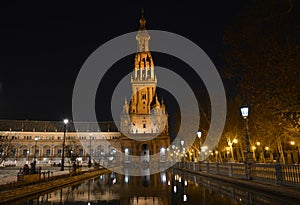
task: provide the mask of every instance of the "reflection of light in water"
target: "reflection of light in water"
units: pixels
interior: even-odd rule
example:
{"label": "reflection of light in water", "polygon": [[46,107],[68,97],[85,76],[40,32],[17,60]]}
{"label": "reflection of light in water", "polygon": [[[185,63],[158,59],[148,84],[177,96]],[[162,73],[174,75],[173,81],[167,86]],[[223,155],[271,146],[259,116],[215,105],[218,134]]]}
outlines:
{"label": "reflection of light in water", "polygon": [[183,202],[186,202],[187,200],[187,195],[185,193],[183,196]]}
{"label": "reflection of light in water", "polygon": [[170,180],[168,180],[168,186],[170,186]]}
{"label": "reflection of light in water", "polygon": [[188,183],[185,179],[184,184],[186,187]]}
{"label": "reflection of light in water", "polygon": [[129,178],[128,175],[125,175],[125,179],[124,180],[126,184],[129,182]]}
{"label": "reflection of light in water", "polygon": [[166,181],[166,173],[161,173],[161,180],[164,184]]}
{"label": "reflection of light in water", "polygon": [[173,189],[174,193],[178,192],[177,191],[177,187],[175,185]]}

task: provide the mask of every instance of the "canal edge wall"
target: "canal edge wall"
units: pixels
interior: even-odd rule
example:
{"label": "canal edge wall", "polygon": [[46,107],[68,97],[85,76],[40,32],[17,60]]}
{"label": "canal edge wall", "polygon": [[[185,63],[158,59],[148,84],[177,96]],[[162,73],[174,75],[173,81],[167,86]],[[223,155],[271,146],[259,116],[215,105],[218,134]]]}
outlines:
{"label": "canal edge wall", "polygon": [[38,184],[30,185],[19,188],[14,189],[0,192],[0,201],[1,203],[19,199],[25,197],[38,194],[41,193],[54,189],[68,185],[74,183],[91,178],[92,178],[99,175],[104,174],[111,172],[111,171],[106,169],[102,169],[100,170],[95,170],[87,172],[86,173],[72,176],[69,176],[65,178],[47,181]]}
{"label": "canal edge wall", "polygon": [[227,176],[216,175],[197,171],[188,169],[173,167],[172,169],[186,172],[209,178],[218,180],[233,184],[240,186],[248,187],[255,190],[259,190],[265,192],[286,197],[292,197],[292,198],[300,200],[300,189],[277,185],[267,183],[263,182],[263,183],[251,181],[251,180],[248,181],[243,179],[239,179]]}

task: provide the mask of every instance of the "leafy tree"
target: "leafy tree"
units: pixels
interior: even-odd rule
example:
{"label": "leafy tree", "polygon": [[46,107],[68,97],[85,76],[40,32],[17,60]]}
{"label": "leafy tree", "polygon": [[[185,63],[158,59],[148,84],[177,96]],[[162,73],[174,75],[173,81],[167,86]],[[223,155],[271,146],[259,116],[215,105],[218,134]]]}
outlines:
{"label": "leafy tree", "polygon": [[[229,93],[234,96],[240,96],[242,102],[250,106],[249,124],[251,133],[251,144],[259,141],[266,146],[270,146],[274,152],[279,152],[282,160],[284,161],[284,154],[282,148],[282,142],[286,142],[294,135],[299,135],[300,109],[300,94],[299,90],[300,84],[300,42],[299,15],[294,10],[294,5],[292,0],[282,0],[276,1],[268,0],[264,1],[252,0],[242,12],[238,21],[228,28],[223,37],[224,47],[224,58],[227,63],[223,74],[229,82],[236,86],[236,93]],[[233,129],[230,124],[228,128]],[[239,106],[235,108],[239,111]]]}

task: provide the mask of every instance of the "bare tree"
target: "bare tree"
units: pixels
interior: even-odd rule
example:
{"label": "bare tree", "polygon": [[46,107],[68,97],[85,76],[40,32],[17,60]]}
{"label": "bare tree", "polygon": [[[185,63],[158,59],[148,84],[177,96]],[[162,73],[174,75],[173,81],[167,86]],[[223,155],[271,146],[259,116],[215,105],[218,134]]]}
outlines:
{"label": "bare tree", "polygon": [[7,158],[11,157],[13,154],[13,147],[11,141],[11,139],[9,139],[9,136],[0,136],[0,164],[4,163],[2,162],[8,159]]}

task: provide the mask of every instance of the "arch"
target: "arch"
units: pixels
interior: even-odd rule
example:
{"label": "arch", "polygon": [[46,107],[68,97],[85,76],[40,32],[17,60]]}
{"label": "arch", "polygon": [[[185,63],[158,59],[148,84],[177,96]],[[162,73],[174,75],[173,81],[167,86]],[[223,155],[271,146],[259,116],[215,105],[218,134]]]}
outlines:
{"label": "arch", "polygon": [[21,145],[19,148],[19,157],[28,157],[30,154],[30,149],[25,145]]}
{"label": "arch", "polygon": [[43,150],[42,156],[46,157],[50,157],[52,153],[51,152],[51,147],[49,145],[45,145],[45,147],[44,145],[42,150]]}

